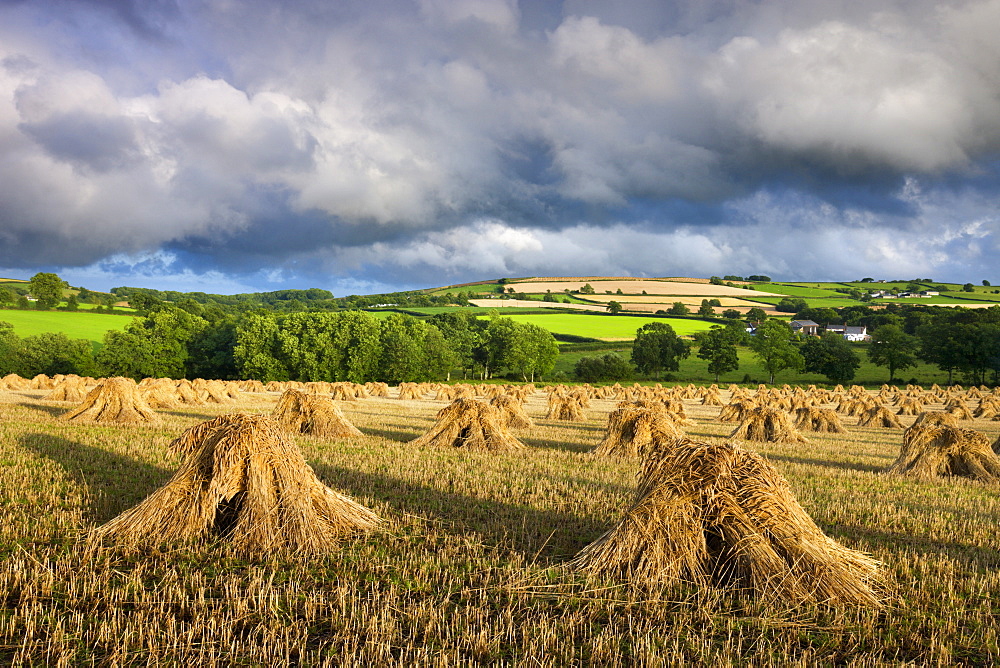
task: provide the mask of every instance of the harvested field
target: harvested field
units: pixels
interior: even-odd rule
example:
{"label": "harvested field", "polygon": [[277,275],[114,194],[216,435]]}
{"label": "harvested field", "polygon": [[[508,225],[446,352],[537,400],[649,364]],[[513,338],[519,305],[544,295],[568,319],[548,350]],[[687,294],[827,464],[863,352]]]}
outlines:
{"label": "harvested field", "polygon": [[[675,302],[680,302],[687,305],[700,306],[704,296],[676,296],[666,300],[662,296],[648,295],[617,295],[597,294],[581,296],[587,300],[605,303],[614,300],[630,307],[634,305],[647,304],[664,304],[668,306]],[[771,304],[730,297],[719,297],[721,308],[744,306],[749,307],[757,306],[763,308],[772,308]]]}
{"label": "harvested field", "polygon": [[548,302],[536,300],[496,299],[470,299],[468,302],[478,307],[489,308],[558,308],[571,309],[583,311],[589,311],[606,312],[606,307],[595,304]]}
{"label": "harvested field", "polygon": [[[882,473],[900,454],[901,431],[857,426],[855,417],[844,419],[847,434],[809,433],[809,443],[753,443],[751,447],[782,475],[803,510],[836,543],[876,558],[886,582],[884,606],[789,604],[765,597],[747,597],[725,586],[695,587],[676,582],[664,591],[610,577],[585,580],[566,566],[573,557],[616,524],[635,493],[640,461],[593,457],[617,400],[592,398],[584,422],[545,420],[547,392],[537,391],[524,404],[536,426],[517,434],[527,447],[510,453],[406,445],[430,429],[446,400],[401,400],[395,387],[386,396],[344,403],[343,412],[364,435],[338,439],[292,436],[321,482],[373,510],[386,523],[375,531],[344,539],[331,553],[306,560],[285,554],[243,557],[224,541],[128,553],[109,549],[85,554],[77,539],[135,505],[172,478],[181,460],[167,445],[185,429],[233,411],[268,415],[280,393],[244,391],[234,403],[161,410],[162,423],[128,426],[78,425],[58,419],[66,404],[43,399],[48,390],[0,391],[0,587],[5,592],[0,619],[0,661],[6,665],[680,665],[992,665],[1000,661],[998,628],[1000,496],[995,485],[952,478],[916,479]],[[717,421],[721,408],[685,399],[690,438],[710,444],[724,444],[734,425]],[[996,439],[1000,423],[978,418],[959,422]],[[915,417],[899,416],[906,427]]]}
{"label": "harvested field", "polygon": [[592,279],[582,278],[563,281],[553,280],[516,282],[510,283],[510,287],[514,287],[516,292],[535,293],[544,293],[548,290],[561,294],[565,289],[578,290],[589,282],[598,294],[603,294],[607,289],[615,293],[619,288],[626,294],[641,295],[644,289],[648,295],[666,295],[710,297],[736,297],[752,299],[756,297],[781,297],[781,293],[775,293],[703,283],[672,281],[649,279]]}

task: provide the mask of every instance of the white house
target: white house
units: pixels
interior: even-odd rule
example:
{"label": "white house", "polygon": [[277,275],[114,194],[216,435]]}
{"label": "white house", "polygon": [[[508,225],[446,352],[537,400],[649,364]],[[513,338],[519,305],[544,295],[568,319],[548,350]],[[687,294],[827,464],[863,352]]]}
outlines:
{"label": "white house", "polygon": [[849,341],[856,342],[868,341],[871,337],[868,335],[866,326],[847,326],[844,333],[844,338]]}

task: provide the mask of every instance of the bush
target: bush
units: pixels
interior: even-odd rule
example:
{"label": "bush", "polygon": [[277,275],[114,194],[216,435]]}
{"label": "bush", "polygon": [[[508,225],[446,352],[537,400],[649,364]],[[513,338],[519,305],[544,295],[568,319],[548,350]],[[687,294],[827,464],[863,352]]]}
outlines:
{"label": "bush", "polygon": [[590,356],[581,358],[574,366],[574,373],[578,380],[585,382],[595,382],[602,381],[623,380],[631,377],[633,371],[631,364],[617,353],[609,353],[602,356]]}

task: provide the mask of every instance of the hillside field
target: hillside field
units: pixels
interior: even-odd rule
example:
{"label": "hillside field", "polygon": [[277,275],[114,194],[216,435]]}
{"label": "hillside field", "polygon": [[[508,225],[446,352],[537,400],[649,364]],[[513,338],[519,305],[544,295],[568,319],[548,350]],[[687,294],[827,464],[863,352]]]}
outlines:
{"label": "hillside field", "polygon": [[508,317],[517,322],[535,324],[553,333],[611,341],[633,341],[637,329],[651,322],[668,323],[678,335],[684,336],[707,330],[717,323],[702,320],[682,318],[662,318],[562,313],[521,314],[511,313],[501,310],[500,314]]}
{"label": "hillside field", "polygon": [[[343,439],[295,438],[308,463],[325,483],[375,510],[386,522],[379,531],[345,540],[327,556],[310,559],[270,554],[248,559],[232,553],[224,543],[146,548],[140,553],[81,549],[85,533],[137,504],[169,479],[181,461],[166,446],[182,430],[232,410],[269,414],[279,393],[244,394],[235,404],[162,411],[162,426],[79,426],[58,419],[72,404],[45,401],[42,391],[0,392],[0,634],[0,661],[6,665],[538,665],[704,665],[995,665],[1000,659],[997,619],[1000,614],[1000,498],[994,486],[952,479],[918,480],[882,474],[899,453],[902,430],[858,427],[856,418],[843,418],[848,434],[809,434],[806,445],[748,443],[782,473],[802,507],[830,538],[881,561],[884,606],[790,604],[740,596],[723,587],[662,589],[614,577],[592,580],[566,567],[569,560],[621,518],[633,494],[639,462],[598,459],[589,453],[601,439],[614,400],[594,399],[583,423],[544,420],[546,395],[538,391],[525,405],[536,426],[519,434],[528,449],[507,455],[408,446],[406,442],[427,431],[444,401],[399,401],[393,388],[389,397],[337,403],[365,435]],[[717,421],[720,409],[687,399],[688,436],[708,443],[726,441],[734,425]],[[962,421],[996,439],[1000,422]]]}
{"label": "hillside field", "polygon": [[62,332],[72,339],[85,339],[97,344],[101,344],[105,332],[111,330],[124,330],[133,317],[127,315],[101,314],[88,312],[34,311],[8,309],[0,311],[0,321],[11,322],[17,335],[23,337],[49,332]]}

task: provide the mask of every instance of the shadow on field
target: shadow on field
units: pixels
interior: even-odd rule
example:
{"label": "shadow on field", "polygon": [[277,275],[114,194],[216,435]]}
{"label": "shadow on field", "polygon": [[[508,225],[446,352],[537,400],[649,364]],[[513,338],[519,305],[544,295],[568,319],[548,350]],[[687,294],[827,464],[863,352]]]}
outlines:
{"label": "shadow on field", "polygon": [[170,471],[92,446],[42,433],[26,433],[19,438],[20,445],[54,462],[64,469],[67,475],[89,491],[90,506],[85,511],[86,518],[100,524],[136,505],[152,492],[163,485],[173,475]]}
{"label": "shadow on field", "polygon": [[47,413],[52,417],[59,417],[69,412],[80,403],[66,402],[61,406],[45,405],[34,403],[20,403],[19,405],[26,408],[38,410]]}
{"label": "shadow on field", "polygon": [[843,462],[784,455],[767,454],[766,458],[770,460],[776,460],[790,463],[823,466],[845,470],[851,470],[865,472],[879,472],[884,471],[885,467],[876,466],[867,464],[853,464]]}
{"label": "shadow on field", "polygon": [[556,450],[568,452],[583,453],[591,452],[596,447],[597,443],[580,443],[565,441],[556,441],[551,439],[529,438],[520,436],[517,432],[513,432],[523,443],[531,447]]}
{"label": "shadow on field", "polygon": [[355,498],[369,497],[385,503],[396,513],[416,515],[440,522],[446,531],[457,534],[473,532],[478,533],[486,544],[509,547],[529,560],[536,558],[541,562],[560,562],[571,558],[582,548],[611,527],[603,522],[566,512],[546,511],[488,499],[481,499],[419,485],[393,477],[314,463],[313,468],[324,483]]}
{"label": "shadow on field", "polygon": [[360,427],[361,431],[366,435],[384,438],[388,440],[402,443],[406,443],[420,436],[423,432],[402,431],[364,427]]}
{"label": "shadow on field", "polygon": [[895,550],[902,550],[920,553],[931,556],[945,554],[954,559],[976,561],[986,564],[997,564],[997,554],[995,550],[984,547],[956,541],[943,542],[910,534],[878,530],[868,526],[842,524],[822,527],[825,533],[838,540],[846,538],[865,541],[874,546]]}

